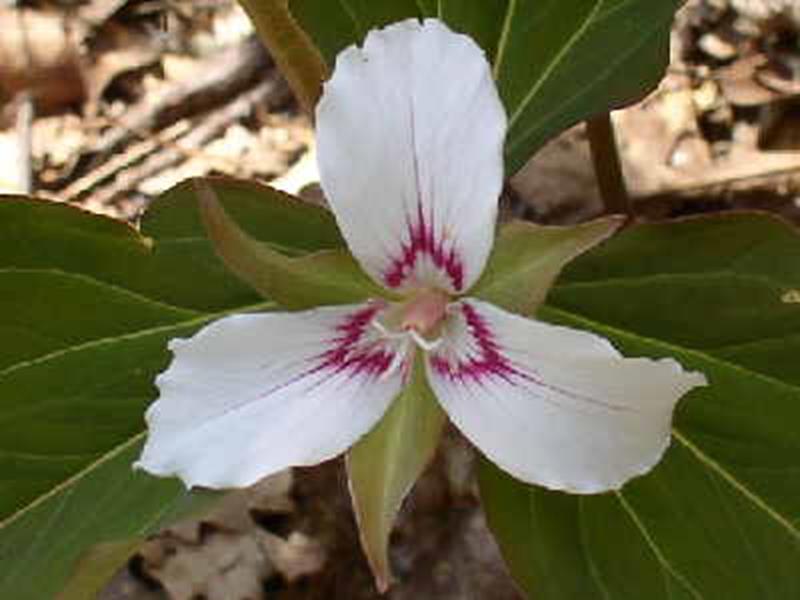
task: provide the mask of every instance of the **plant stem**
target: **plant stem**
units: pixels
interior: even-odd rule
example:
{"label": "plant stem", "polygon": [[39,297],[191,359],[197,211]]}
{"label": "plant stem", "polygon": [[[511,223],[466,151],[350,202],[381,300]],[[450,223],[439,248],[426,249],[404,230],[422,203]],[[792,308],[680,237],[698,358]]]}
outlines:
{"label": "plant stem", "polygon": [[588,136],[594,169],[602,200],[607,214],[625,214],[629,217],[633,216],[632,206],[623,176],[619,154],[614,132],[609,113],[603,113],[586,120]]}

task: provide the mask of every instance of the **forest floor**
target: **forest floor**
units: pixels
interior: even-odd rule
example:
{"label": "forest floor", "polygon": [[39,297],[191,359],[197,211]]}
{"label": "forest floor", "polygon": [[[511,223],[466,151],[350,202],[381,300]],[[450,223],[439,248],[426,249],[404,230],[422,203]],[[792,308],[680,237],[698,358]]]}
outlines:
{"label": "forest floor", "polygon": [[[0,194],[29,194],[66,202],[134,223],[152,199],[186,177],[215,174],[257,179],[319,201],[312,128],[233,0],[3,0],[0,9],[0,163],[13,167],[0,173]],[[671,64],[661,85],[641,102],[613,114],[628,183],[638,216],[646,220],[744,208],[768,209],[794,221],[800,221],[800,7],[790,0],[690,0],[678,15],[673,29]],[[288,471],[229,497],[216,512],[200,521],[183,523],[151,539],[101,595],[101,600],[154,600],[369,599],[378,597],[360,549],[340,460],[316,468]],[[505,570],[481,512],[473,476],[474,454],[458,435],[449,431],[442,449],[406,503],[392,538],[391,557],[397,583],[385,597],[394,600],[417,598],[510,600],[521,598]],[[601,211],[584,130],[578,125],[549,143],[510,183],[505,214],[547,223],[580,222]]]}

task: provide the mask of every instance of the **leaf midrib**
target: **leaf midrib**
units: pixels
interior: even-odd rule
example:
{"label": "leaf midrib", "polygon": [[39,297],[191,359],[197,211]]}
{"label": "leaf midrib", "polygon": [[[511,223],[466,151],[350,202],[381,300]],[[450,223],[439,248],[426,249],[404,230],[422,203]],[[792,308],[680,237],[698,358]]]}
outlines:
{"label": "leaf midrib", "polygon": [[782,514],[740,481],[722,465],[716,461],[691,442],[689,438],[676,427],[673,427],[673,437],[680,443],[701,463],[711,471],[715,473],[732,488],[741,494],[752,504],[763,511],[800,543],[800,529],[794,526],[789,518]]}
{"label": "leaf midrib", "polygon": [[506,50],[508,42],[508,38],[510,34],[511,26],[516,9],[518,0],[509,0],[504,18],[501,32],[498,41],[496,54],[492,72],[494,79],[497,80],[504,60],[506,55]]}
{"label": "leaf midrib", "polygon": [[664,282],[672,283],[676,280],[686,280],[690,282],[700,281],[704,282],[714,278],[723,279],[735,279],[753,281],[767,284],[771,287],[778,287],[784,289],[791,286],[787,283],[782,282],[768,276],[756,273],[742,272],[726,269],[720,269],[715,271],[703,272],[679,272],[648,274],[599,278],[588,281],[576,281],[564,283],[557,283],[553,288],[559,290],[588,290],[605,287],[613,287],[622,285],[658,283]]}
{"label": "leaf midrib", "polygon": [[213,313],[200,313],[191,311],[200,316],[194,316],[190,319],[182,320],[166,325],[161,325],[123,334],[99,338],[48,353],[29,360],[14,364],[0,371],[0,378],[22,369],[38,365],[73,353],[104,346],[119,342],[135,340],[144,337],[194,325],[199,325],[211,320],[238,313],[270,308],[275,306],[275,302],[266,301],[259,303],[244,306]]}
{"label": "leaf midrib", "polygon": [[[526,130],[513,137],[515,141],[507,143],[505,150],[505,156],[512,155],[523,142],[527,139],[545,122],[551,119],[556,112],[565,112],[564,107],[572,104],[577,100],[584,96],[596,86],[598,82],[603,81],[607,73],[616,70],[618,66],[640,51],[642,47],[652,38],[649,34],[665,25],[660,21],[656,21],[656,25],[648,30],[648,34],[640,37],[640,42],[631,46],[625,51],[620,53],[608,63],[607,67],[601,71],[587,85],[583,86],[575,93],[566,98],[555,107],[548,111],[541,114],[527,126]],[[523,109],[514,114],[522,115]],[[509,132],[513,123],[509,120]],[[589,26],[596,24],[590,21]]]}
{"label": "leaf midrib", "polygon": [[[542,72],[540,76],[533,84],[526,95],[514,110],[508,121],[508,130],[511,130],[516,122],[544,84],[549,80],[553,73],[559,65],[583,36],[593,22],[602,4],[602,0],[595,0],[594,7],[588,12],[586,17],[575,30],[565,45],[559,51],[551,62]],[[506,152],[510,152],[511,148],[509,147]]]}
{"label": "leaf midrib", "polygon": [[117,284],[91,275],[55,268],[32,268],[0,267],[0,277],[4,274],[42,274],[53,275],[83,282],[94,286],[107,288],[113,292],[146,305],[175,313],[184,313],[203,314],[196,310],[171,304],[158,299],[151,298],[139,292],[121,286]]}
{"label": "leaf midrib", "polygon": [[683,586],[697,600],[704,600],[704,596],[692,584],[688,578],[673,565],[669,561],[666,556],[656,542],[655,537],[649,532],[644,524],[641,520],[633,507],[624,496],[621,490],[616,490],[615,495],[621,506],[633,523],[636,528],[644,539],[646,544],[650,549],[663,571],[669,574]]}

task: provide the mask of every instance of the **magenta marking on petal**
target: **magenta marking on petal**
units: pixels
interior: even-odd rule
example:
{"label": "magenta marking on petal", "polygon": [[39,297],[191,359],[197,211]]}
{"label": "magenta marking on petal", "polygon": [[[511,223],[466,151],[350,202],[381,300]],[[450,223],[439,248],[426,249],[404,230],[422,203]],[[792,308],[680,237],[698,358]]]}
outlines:
{"label": "magenta marking on petal", "polygon": [[513,384],[515,377],[532,380],[530,376],[516,369],[506,357],[501,353],[500,348],[487,322],[473,307],[463,302],[460,306],[469,331],[476,343],[478,350],[476,354],[461,362],[453,363],[439,355],[432,355],[430,359],[431,365],[437,373],[452,380],[466,381],[471,380],[476,382],[491,376],[500,377]]}
{"label": "magenta marking on petal", "polygon": [[[445,249],[444,239],[437,238],[433,210],[435,199],[429,189],[427,202],[423,202],[423,193],[419,165],[419,154],[416,141],[416,126],[413,100],[409,105],[409,117],[410,139],[416,196],[416,216],[406,216],[408,241],[402,243],[397,255],[391,258],[389,266],[384,273],[383,278],[386,285],[391,288],[398,288],[411,276],[419,260],[423,257],[428,257],[436,268],[444,273],[451,283],[456,292],[462,291],[464,282],[464,269],[463,262],[452,244],[449,249]],[[426,219],[424,206],[430,207],[430,218]]]}
{"label": "magenta marking on petal", "polygon": [[366,375],[376,377],[386,372],[391,366],[395,357],[395,353],[386,349],[380,340],[364,341],[365,334],[371,322],[380,310],[384,307],[382,303],[376,302],[352,314],[343,322],[335,328],[337,335],[329,342],[333,346],[319,356],[321,363],[312,371],[329,370],[336,372],[346,371],[350,375]]}
{"label": "magenta marking on petal", "polygon": [[429,359],[431,367],[441,376],[455,382],[463,383],[467,381],[478,383],[494,377],[498,377],[513,385],[524,383],[531,383],[550,390],[579,402],[595,405],[611,411],[630,411],[634,409],[573,392],[560,386],[552,385],[538,378],[528,370],[520,370],[504,355],[488,323],[473,306],[463,301],[460,305],[467,327],[477,347],[476,355],[455,363],[435,354],[431,355]]}
{"label": "magenta marking on petal", "polygon": [[385,284],[391,288],[398,288],[410,277],[419,260],[424,257],[428,257],[436,268],[443,272],[449,280],[456,291],[462,291],[464,282],[464,268],[463,263],[454,247],[445,248],[444,240],[436,238],[433,224],[426,219],[421,204],[418,204],[416,217],[408,222],[408,241],[403,243],[397,256],[392,259],[383,277]]}

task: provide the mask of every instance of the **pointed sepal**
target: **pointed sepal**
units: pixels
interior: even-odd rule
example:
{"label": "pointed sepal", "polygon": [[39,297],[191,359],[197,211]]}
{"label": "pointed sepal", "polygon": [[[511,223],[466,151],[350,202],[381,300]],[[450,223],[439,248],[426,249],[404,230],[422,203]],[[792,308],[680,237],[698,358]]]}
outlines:
{"label": "pointed sepal", "polygon": [[250,237],[226,212],[213,188],[205,181],[198,179],[193,182],[197,193],[200,212],[207,234],[220,258],[230,270],[266,298],[274,300],[286,308],[299,310],[322,305],[346,304],[385,294],[362,271],[350,255],[346,251],[328,250],[299,257],[289,257]]}
{"label": "pointed sepal", "polygon": [[421,358],[418,354],[404,392],[394,402],[377,426],[351,449],[347,456],[347,468],[350,490],[362,545],[381,593],[385,592],[391,583],[391,572],[388,557],[388,543],[392,527],[403,500],[435,453],[445,422],[445,416],[427,383]]}
{"label": "pointed sepal", "polygon": [[624,218],[616,216],[600,219],[574,226],[545,226],[527,222],[514,221],[502,226],[486,269],[470,295],[492,303],[514,313],[530,315],[543,303],[550,288],[564,266],[584,252],[610,237],[624,223]]}

